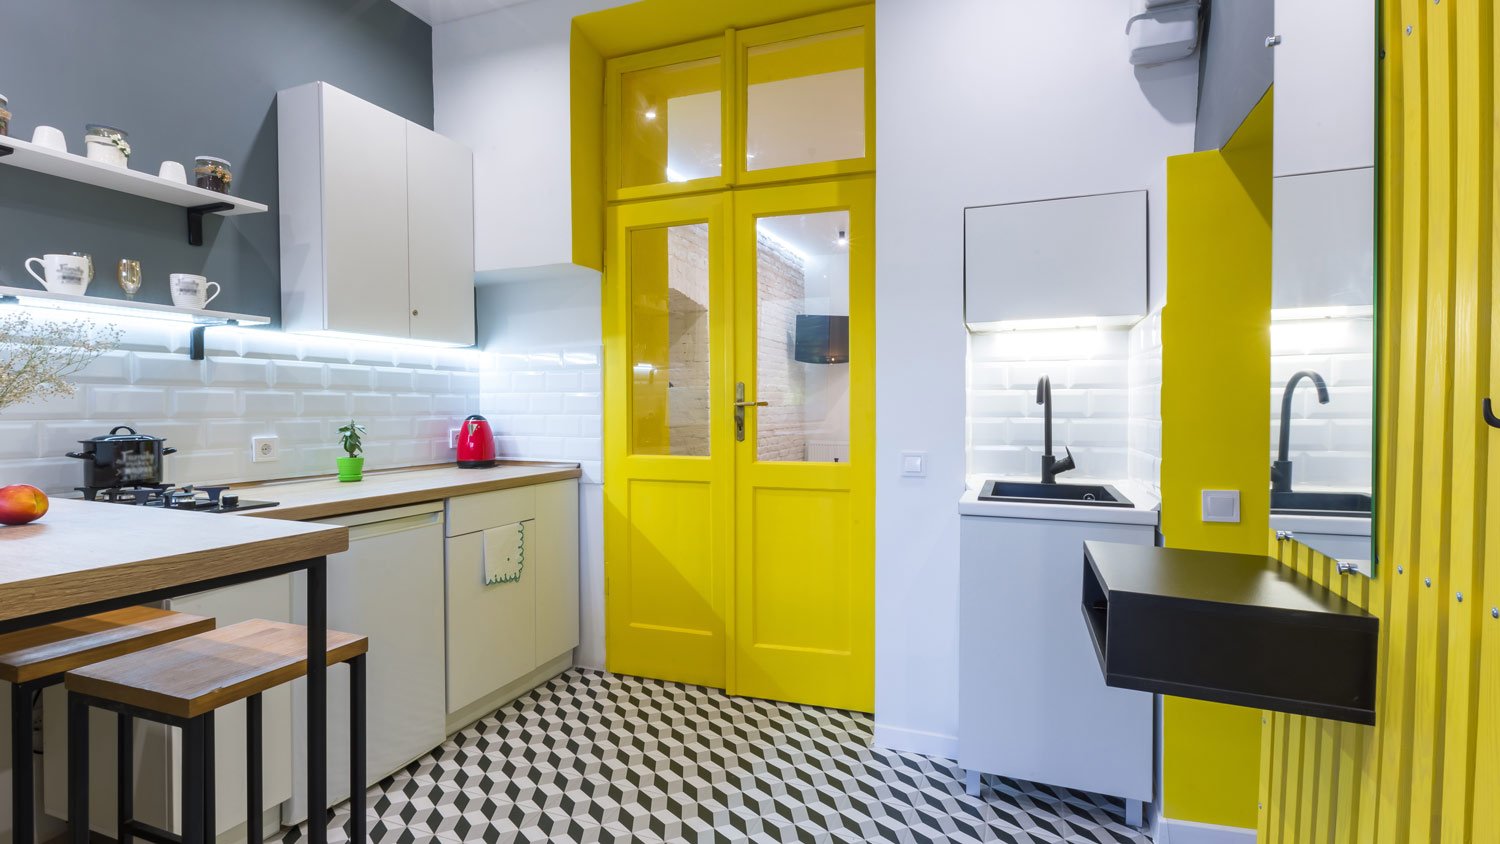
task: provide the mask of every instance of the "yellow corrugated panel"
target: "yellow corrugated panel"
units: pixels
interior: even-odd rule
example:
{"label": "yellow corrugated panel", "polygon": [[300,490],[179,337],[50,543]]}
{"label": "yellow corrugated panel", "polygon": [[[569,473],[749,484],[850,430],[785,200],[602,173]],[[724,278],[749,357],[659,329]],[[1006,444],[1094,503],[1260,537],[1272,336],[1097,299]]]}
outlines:
{"label": "yellow corrugated panel", "polygon": [[1325,724],[1282,716],[1268,718],[1270,773],[1262,792],[1283,805],[1267,805],[1260,815],[1263,842],[1500,842],[1500,621],[1491,614],[1500,604],[1500,538],[1487,535],[1486,524],[1500,524],[1500,434],[1479,421],[1479,401],[1500,392],[1490,378],[1500,370],[1500,350],[1491,328],[1500,318],[1500,303],[1494,295],[1497,230],[1495,51],[1500,39],[1500,22],[1490,2],[1402,0],[1385,4],[1382,18],[1381,233],[1381,360],[1377,540],[1381,561],[1376,581],[1351,580],[1332,573],[1327,562],[1278,549],[1281,559],[1382,617],[1376,728]]}

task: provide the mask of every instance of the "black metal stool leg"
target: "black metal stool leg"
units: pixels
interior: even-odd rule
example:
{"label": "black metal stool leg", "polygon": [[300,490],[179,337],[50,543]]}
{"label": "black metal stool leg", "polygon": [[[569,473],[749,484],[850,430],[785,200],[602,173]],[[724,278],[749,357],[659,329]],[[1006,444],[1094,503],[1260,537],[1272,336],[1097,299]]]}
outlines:
{"label": "black metal stool leg", "polygon": [[34,752],[32,687],[26,684],[12,684],[11,692],[12,841],[16,844],[33,844],[35,837],[34,798]]}
{"label": "black metal stool leg", "polygon": [[204,761],[204,842],[213,842],[216,838],[216,812],[215,713],[211,711],[202,716],[204,724],[204,743],[203,747]]}
{"label": "black metal stool leg", "polygon": [[248,786],[247,815],[247,844],[264,844],[263,821],[263,730],[262,699],[260,693],[249,697],[246,702],[247,724],[247,782]]}
{"label": "black metal stool leg", "polygon": [[134,817],[134,800],[133,779],[134,767],[133,744],[133,717],[121,711],[117,716],[117,835],[119,844],[132,844],[134,837],[129,828],[129,823]]}
{"label": "black metal stool leg", "polygon": [[[204,844],[204,822],[205,794],[204,767],[205,758],[204,745],[205,720],[201,717],[190,719],[184,728],[182,818],[181,835],[183,844]],[[86,842],[75,840],[75,844],[86,844]]]}
{"label": "black metal stool leg", "polygon": [[367,821],[366,749],[367,730],[366,711],[366,657],[362,654],[349,660],[350,672],[350,756],[351,786],[350,809],[351,817],[349,834],[350,844],[363,844],[367,839],[366,831]]}
{"label": "black metal stool leg", "polygon": [[90,835],[89,810],[89,705],[77,695],[70,693],[68,699],[68,802],[72,844],[89,844]]}

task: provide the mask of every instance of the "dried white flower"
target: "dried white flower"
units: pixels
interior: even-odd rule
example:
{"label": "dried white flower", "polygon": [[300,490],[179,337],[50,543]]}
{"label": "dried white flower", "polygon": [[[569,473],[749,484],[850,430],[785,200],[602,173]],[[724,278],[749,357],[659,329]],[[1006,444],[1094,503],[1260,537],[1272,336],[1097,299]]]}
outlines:
{"label": "dried white flower", "polygon": [[72,395],[76,388],[69,379],[102,354],[114,348],[120,340],[121,332],[113,326],[100,326],[86,319],[73,322],[37,320],[23,311],[0,316],[0,412],[8,406],[36,399]]}

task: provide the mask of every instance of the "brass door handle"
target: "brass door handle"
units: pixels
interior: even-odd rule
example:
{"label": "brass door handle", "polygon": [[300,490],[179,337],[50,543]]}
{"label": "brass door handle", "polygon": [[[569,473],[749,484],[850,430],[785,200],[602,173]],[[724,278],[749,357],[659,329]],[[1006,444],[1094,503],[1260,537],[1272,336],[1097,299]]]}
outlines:
{"label": "brass door handle", "polygon": [[734,396],[735,400],[733,404],[736,441],[741,442],[745,441],[745,418],[746,414],[745,407],[760,407],[769,406],[767,401],[752,401],[746,400],[746,387],[744,382],[737,382]]}

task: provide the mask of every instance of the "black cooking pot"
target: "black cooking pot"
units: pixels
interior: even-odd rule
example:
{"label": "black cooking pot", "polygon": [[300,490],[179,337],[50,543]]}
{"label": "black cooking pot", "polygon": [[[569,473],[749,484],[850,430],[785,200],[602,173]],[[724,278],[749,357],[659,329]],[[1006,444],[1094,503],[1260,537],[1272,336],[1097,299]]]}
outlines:
{"label": "black cooking pot", "polygon": [[84,486],[90,488],[110,488],[139,485],[157,485],[163,482],[163,456],[177,452],[175,448],[163,447],[164,438],[138,434],[134,429],[122,425],[114,428],[106,435],[80,441],[84,447],[83,451],[66,453],[67,457],[85,460]]}

